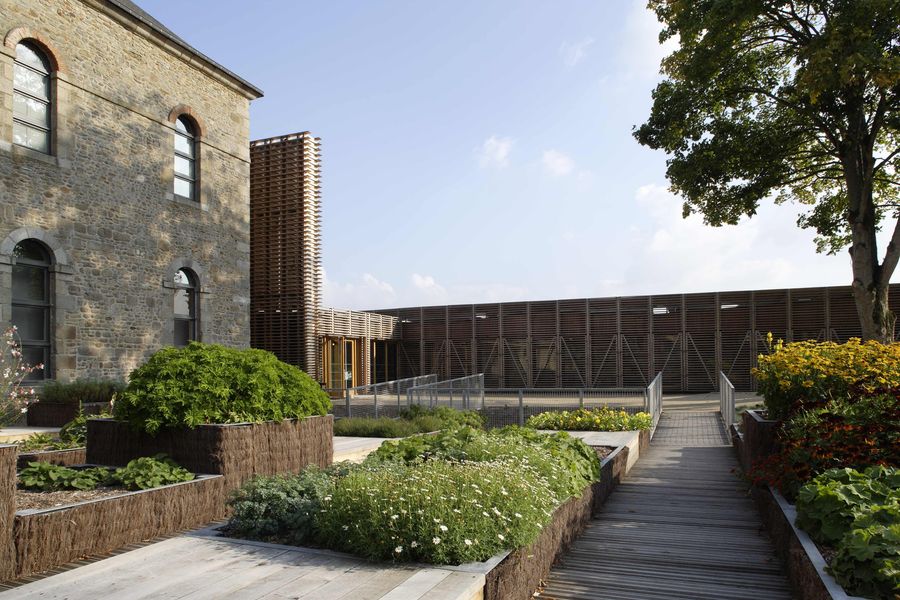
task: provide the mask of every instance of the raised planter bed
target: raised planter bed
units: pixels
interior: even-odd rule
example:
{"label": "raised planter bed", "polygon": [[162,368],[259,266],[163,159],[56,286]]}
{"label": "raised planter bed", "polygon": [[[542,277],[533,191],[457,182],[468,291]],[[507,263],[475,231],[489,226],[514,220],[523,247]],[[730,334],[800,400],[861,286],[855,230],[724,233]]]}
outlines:
{"label": "raised planter bed", "polygon": [[78,402],[58,403],[38,401],[29,404],[27,409],[26,418],[27,425],[31,427],[61,427],[78,416],[79,408]]}
{"label": "raised planter bed", "polygon": [[749,470],[753,463],[772,454],[777,449],[777,433],[780,421],[769,420],[762,415],[762,411],[754,410],[746,410],[742,415],[742,424],[741,431],[743,438],[741,447],[738,453],[738,459],[745,472]]}
{"label": "raised planter bed", "polygon": [[13,528],[15,508],[16,463],[17,445],[0,445],[0,582],[15,577],[15,547],[13,535]]}
{"label": "raised planter bed", "polygon": [[127,423],[108,419],[89,419],[87,427],[87,463],[120,466],[135,458],[165,453],[181,466],[195,473],[224,474],[226,489],[235,489],[255,475],[272,475],[290,472],[295,473],[310,465],[327,466],[333,461],[333,415],[277,422],[212,425],[202,425],[192,429],[186,428],[164,429],[154,436],[133,429]]}
{"label": "raised planter bed", "polygon": [[25,468],[29,462],[47,462],[53,464],[65,466],[84,464],[86,461],[86,448],[80,447],[71,449],[22,452],[18,453],[16,468],[21,469]]}
{"label": "raised planter bed", "polygon": [[[862,600],[859,596],[849,596],[832,576],[825,571],[826,562],[818,548],[808,535],[795,525],[796,510],[780,493],[769,486],[751,486],[750,492],[774,545],[777,554],[785,566],[790,584],[794,593],[799,600]],[[733,424],[730,431],[735,450],[745,470],[744,457],[750,455],[745,427],[742,433]]]}
{"label": "raised planter bed", "polygon": [[225,491],[224,478],[219,475],[199,475],[195,480],[88,501],[50,509],[20,511],[15,514],[14,533],[16,577],[37,573],[85,556],[106,553],[131,543],[202,525],[223,516]]}

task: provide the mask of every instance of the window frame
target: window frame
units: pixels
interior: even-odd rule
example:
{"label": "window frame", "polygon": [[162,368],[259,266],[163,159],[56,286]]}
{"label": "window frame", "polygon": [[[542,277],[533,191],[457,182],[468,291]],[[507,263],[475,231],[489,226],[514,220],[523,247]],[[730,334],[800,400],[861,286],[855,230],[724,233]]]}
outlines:
{"label": "window frame", "polygon": [[[45,72],[40,71],[33,66],[20,61],[14,55],[13,62],[13,84],[12,88],[13,104],[12,116],[13,130],[13,144],[46,155],[54,156],[54,112],[55,108],[54,79],[55,70],[52,58],[49,54],[41,45],[30,39],[24,39],[15,44],[16,51],[20,45],[28,48],[39,58],[43,65]],[[15,115],[15,99],[17,95],[42,104],[46,107],[46,124],[40,124]],[[15,85],[15,77],[16,69],[25,69],[40,76],[44,80],[47,97],[43,98],[36,96],[31,92]],[[22,144],[15,141],[15,129],[17,124],[29,129],[41,131],[46,135],[46,149],[40,149],[26,143]]]}
{"label": "window frame", "polygon": [[[197,183],[199,179],[199,166],[198,153],[199,129],[198,125],[185,115],[180,115],[174,120],[173,143],[173,177],[172,192],[175,197],[194,202],[200,202]],[[188,161],[192,173],[191,177],[179,173],[175,167],[179,158]],[[186,139],[192,153],[188,154],[179,150],[176,141],[180,138]],[[187,182],[191,196],[185,196],[177,191],[177,181]],[[183,133],[179,128],[179,123],[186,129]]]}
{"label": "window frame", "polygon": [[[192,341],[201,341],[200,316],[200,285],[199,278],[193,270],[187,267],[181,267],[175,271],[175,276],[172,281],[174,290],[172,298],[173,306],[172,342],[174,347],[185,347]],[[175,304],[177,296],[180,292],[186,292],[188,296],[188,315],[178,314],[175,310]],[[188,336],[185,344],[180,344],[177,338],[177,324],[186,322],[188,326]],[[180,273],[184,273],[189,284],[180,283],[177,279]]]}
{"label": "window frame", "polygon": [[[43,349],[43,369],[38,377],[33,376],[38,372],[32,371],[27,377],[28,381],[39,381],[52,379],[52,363],[54,346],[52,321],[53,317],[53,281],[52,277],[53,255],[40,241],[33,239],[25,239],[16,244],[14,251],[14,262],[11,277],[11,284],[10,295],[12,312],[17,307],[42,310],[43,320],[42,326],[43,336],[42,340],[22,338],[19,328],[19,345],[23,351],[27,348],[38,348]],[[39,301],[15,297],[15,269],[17,265],[40,269],[42,273],[43,293],[45,300]],[[25,243],[33,244],[44,254],[44,260],[25,258],[17,255],[18,247]]]}

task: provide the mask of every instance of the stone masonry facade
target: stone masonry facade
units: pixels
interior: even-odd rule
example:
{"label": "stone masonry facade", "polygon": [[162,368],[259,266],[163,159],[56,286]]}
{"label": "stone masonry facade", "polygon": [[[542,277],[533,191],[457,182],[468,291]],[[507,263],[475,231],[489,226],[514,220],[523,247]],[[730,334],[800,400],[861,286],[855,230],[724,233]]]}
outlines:
{"label": "stone masonry facade", "polygon": [[[199,281],[198,335],[202,341],[241,347],[249,345],[249,102],[262,93],[201,55],[190,52],[148,22],[127,11],[128,4],[106,0],[3,0],[0,16],[0,222],[0,324],[10,321],[12,269],[16,244],[27,239],[39,240],[51,255],[51,377],[61,380],[80,378],[123,378],[156,350],[173,342],[173,278],[180,268],[192,269]],[[48,155],[13,144],[13,74],[16,43],[25,40],[45,50],[52,63],[52,152]],[[198,130],[198,202],[173,195],[173,126],[179,115],[188,115]]]}

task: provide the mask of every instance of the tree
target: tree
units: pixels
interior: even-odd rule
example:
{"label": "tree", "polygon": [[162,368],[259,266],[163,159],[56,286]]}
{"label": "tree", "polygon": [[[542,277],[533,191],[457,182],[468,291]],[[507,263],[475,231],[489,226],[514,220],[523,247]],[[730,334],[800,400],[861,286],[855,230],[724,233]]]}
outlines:
{"label": "tree", "polygon": [[[895,318],[888,305],[889,282],[900,258],[900,61],[900,0],[650,0],[649,6],[665,26],[659,40],[677,39],[680,47],[662,61],[663,81],[654,89],[651,117],[633,133],[641,144],[670,153],[666,173],[673,190],[684,198],[684,216],[698,211],[709,225],[736,224],[742,216],[753,216],[762,201],[795,201],[807,206],[797,225],[816,230],[817,250],[834,253],[849,245],[853,277],[852,286],[864,339],[893,340]],[[875,232],[886,226],[894,233],[880,261]]]}

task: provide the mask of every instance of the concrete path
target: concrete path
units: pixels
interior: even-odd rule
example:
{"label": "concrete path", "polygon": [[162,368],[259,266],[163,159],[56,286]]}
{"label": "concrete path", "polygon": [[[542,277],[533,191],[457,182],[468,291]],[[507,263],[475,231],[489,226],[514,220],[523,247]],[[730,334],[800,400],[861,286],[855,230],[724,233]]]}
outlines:
{"label": "concrete path", "polygon": [[737,464],[717,412],[665,411],[649,449],[608,500],[603,511],[553,570],[540,599],[634,599],[791,599],[788,584],[768,538],[762,533],[760,519],[742,483],[732,471]]}
{"label": "concrete path", "polygon": [[360,559],[334,553],[236,540],[186,535],[161,542],[27,584],[0,594],[0,600],[142,600],[195,600],[220,598],[254,600],[471,600],[480,598],[485,581],[484,574],[424,566],[396,566],[369,563]]}

